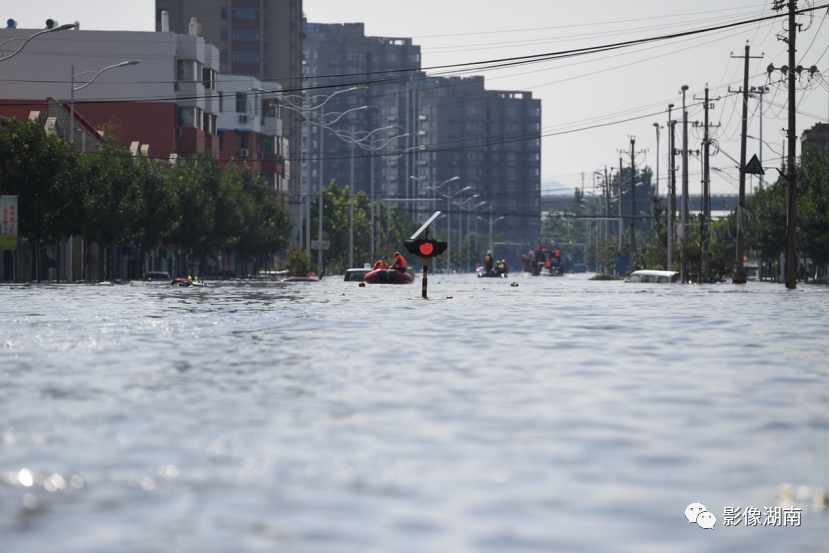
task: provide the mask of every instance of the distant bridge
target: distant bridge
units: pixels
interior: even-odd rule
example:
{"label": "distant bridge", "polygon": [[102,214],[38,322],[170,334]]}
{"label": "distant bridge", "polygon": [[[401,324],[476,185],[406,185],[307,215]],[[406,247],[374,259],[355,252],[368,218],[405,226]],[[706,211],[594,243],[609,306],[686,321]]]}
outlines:
{"label": "distant bridge", "polygon": [[[542,195],[541,200],[541,211],[546,211],[555,210],[561,212],[571,209],[573,207],[574,197],[571,193],[567,195]],[[711,211],[732,211],[736,206],[738,202],[738,197],[735,193],[728,195],[711,195]],[[701,211],[702,201],[701,195],[692,195],[689,196],[692,211]],[[668,199],[663,198],[662,205],[667,206]],[[677,196],[677,203],[679,208],[680,202],[680,196]],[[637,197],[637,205],[641,204],[642,200]]]}

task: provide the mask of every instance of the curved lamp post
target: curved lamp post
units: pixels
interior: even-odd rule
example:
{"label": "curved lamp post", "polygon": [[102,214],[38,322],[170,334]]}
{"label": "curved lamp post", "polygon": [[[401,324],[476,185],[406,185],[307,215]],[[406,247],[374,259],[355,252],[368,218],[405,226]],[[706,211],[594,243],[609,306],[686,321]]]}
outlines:
{"label": "curved lamp post", "polygon": [[[334,124],[347,114],[356,111],[369,108],[372,106],[361,106],[357,108],[353,108],[341,113],[332,121],[325,121],[324,106],[336,96],[344,93],[361,90],[368,90],[367,86],[361,85],[340,90],[328,95],[301,96],[297,95],[283,95],[280,90],[270,90],[259,87],[249,88],[251,92],[267,94],[277,94],[282,102],[281,107],[299,113],[307,125],[316,125],[324,129]],[[305,179],[308,189],[307,193],[308,197],[306,216],[306,254],[310,260],[311,243],[310,234],[310,193],[311,189],[310,180],[310,127],[306,135],[306,151],[309,158],[306,163],[305,173]],[[320,155],[320,195],[319,218],[319,241],[322,242],[323,195],[322,184],[322,160]],[[319,121],[315,122],[311,118],[311,113],[319,110]],[[322,258],[321,248],[318,252],[318,270],[321,270]],[[320,153],[322,153],[322,140],[324,132],[320,133]],[[298,105],[288,98],[296,98],[302,102]],[[324,97],[322,101],[317,100]]]}
{"label": "curved lamp post", "polygon": [[[31,40],[41,35],[48,33],[72,29],[78,27],[78,23],[71,24],[67,24],[38,32],[25,39],[24,43],[13,53],[3,58],[0,58],[0,62],[8,60],[18,54],[26,45]],[[18,39],[14,38],[4,42],[0,46]]]}
{"label": "curved lamp post", "polygon": [[[129,60],[131,61],[126,61],[106,67],[96,72],[95,70],[86,71],[76,74],[74,72],[74,66],[71,67],[71,83],[70,106],[70,143],[74,144],[75,139],[74,134],[74,93],[90,85],[104,72],[115,68],[139,64],[142,60]],[[86,83],[77,87],[75,85],[75,78],[88,73],[95,73],[93,77]]]}
{"label": "curved lamp post", "polygon": [[[40,31],[26,38],[21,46],[15,51],[7,56],[0,58],[0,62],[8,60],[20,53],[30,41],[39,36],[49,33],[62,31],[77,28],[79,23],[74,23],[72,24],[67,24]],[[0,249],[0,269],[3,269],[3,260],[2,249]],[[14,38],[1,43],[0,46],[18,39]],[[2,184],[2,180],[0,180],[0,189]]]}
{"label": "curved lamp post", "polygon": [[472,188],[471,186],[467,186],[451,194],[443,194],[436,189],[432,189],[436,192],[439,193],[445,197],[447,201],[447,213],[446,211],[447,219],[447,264],[448,274],[451,274],[451,242],[450,238],[451,230],[451,216],[450,205],[451,199]]}

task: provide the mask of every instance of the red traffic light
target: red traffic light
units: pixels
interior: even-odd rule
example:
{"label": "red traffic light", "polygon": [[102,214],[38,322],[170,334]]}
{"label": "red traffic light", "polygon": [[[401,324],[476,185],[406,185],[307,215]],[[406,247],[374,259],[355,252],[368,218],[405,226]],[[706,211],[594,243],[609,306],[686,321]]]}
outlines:
{"label": "red traffic light", "polygon": [[448,246],[447,242],[442,242],[431,239],[427,240],[424,240],[405,240],[404,243],[408,251],[412,254],[425,259],[435,257],[445,252]]}

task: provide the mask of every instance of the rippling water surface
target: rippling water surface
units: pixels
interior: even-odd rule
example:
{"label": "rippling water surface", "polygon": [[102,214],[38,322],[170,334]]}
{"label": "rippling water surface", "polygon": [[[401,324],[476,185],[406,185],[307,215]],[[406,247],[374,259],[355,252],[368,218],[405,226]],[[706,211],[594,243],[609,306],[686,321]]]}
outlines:
{"label": "rippling water surface", "polygon": [[[226,283],[203,289],[171,289],[166,286],[15,286],[0,287],[0,549],[5,552],[274,551],[309,552],[564,552],[828,551],[829,513],[821,510],[820,488],[829,489],[829,287],[804,286],[787,293],[780,284],[661,286],[588,281],[585,277],[488,279],[435,275],[430,280],[431,301],[420,300],[420,286],[358,286],[332,278],[318,284]],[[727,527],[722,524],[724,507],[788,505],[802,508],[801,527]],[[699,501],[718,518],[713,531],[686,522],[685,507]]]}

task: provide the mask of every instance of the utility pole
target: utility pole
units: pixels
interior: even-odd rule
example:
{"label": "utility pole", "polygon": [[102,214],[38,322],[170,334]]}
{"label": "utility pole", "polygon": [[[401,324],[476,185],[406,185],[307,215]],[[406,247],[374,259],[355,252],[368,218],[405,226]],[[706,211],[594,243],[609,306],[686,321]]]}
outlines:
{"label": "utility pole", "polygon": [[675,122],[672,118],[672,109],[675,104],[669,104],[668,109],[669,117],[668,124],[670,130],[669,141],[670,160],[669,179],[669,210],[667,240],[667,270],[673,271],[672,258],[673,237],[675,230],[676,192],[676,175],[675,158],[676,154],[675,143]]}
{"label": "utility pole", "polygon": [[687,245],[689,228],[688,209],[689,203],[688,198],[689,190],[688,153],[688,114],[686,108],[686,93],[689,87],[686,84],[681,87],[683,99],[683,126],[682,130],[683,134],[682,153],[682,243],[683,247]]}
{"label": "utility pole", "polygon": [[659,123],[652,123],[656,131],[657,150],[656,157],[656,183],[655,192],[656,196],[659,196],[660,166],[660,159],[659,155],[660,151],[660,127]]}
{"label": "utility pole", "polygon": [[635,198],[635,137],[631,137],[630,143],[631,145],[631,166],[631,189],[630,187],[631,195],[631,213],[630,234],[631,232],[630,241],[630,250],[631,262],[632,264],[634,252],[636,251],[635,226],[636,217]]}
{"label": "utility pole", "polygon": [[[320,126],[320,132],[319,167],[319,198],[318,221],[318,258],[317,271],[318,275],[322,275],[323,269],[323,252],[322,248],[323,234],[323,218],[324,196],[323,173],[324,168],[323,161],[323,155],[324,149],[323,145],[325,130],[325,126]],[[324,108],[322,108],[319,121],[324,122]],[[310,241],[310,232],[309,239]]]}
{"label": "utility pole", "polygon": [[708,234],[710,222],[710,162],[709,158],[710,150],[709,133],[709,89],[706,82],[705,93],[703,155],[703,212],[701,232],[702,252],[701,264],[703,271],[707,266],[708,242]]}
{"label": "utility pole", "polygon": [[703,209],[704,221],[706,228],[710,223],[710,160],[709,111],[710,107],[709,98],[709,89],[706,83],[705,93],[704,128],[703,152],[704,157],[703,182]]}
{"label": "utility pole", "polygon": [[[763,102],[764,94],[769,92],[769,86],[761,86],[759,87],[751,87],[751,92],[758,95],[760,104],[759,115],[759,160],[761,167],[763,162]],[[764,188],[764,173],[757,176],[759,177],[759,187],[760,189]]]}
{"label": "utility pole", "polygon": [[608,229],[610,221],[610,196],[611,194],[610,183],[608,179],[608,173],[607,166],[605,166],[604,171],[604,186],[606,197],[606,212],[605,231],[604,238],[606,242],[608,238]]}
{"label": "utility pole", "polygon": [[686,93],[689,87],[684,84],[681,88],[683,100],[683,133],[682,156],[682,229],[680,275],[680,279],[683,284],[686,282],[685,261],[685,250],[687,246],[689,237],[689,209],[690,203],[688,197],[689,192],[688,173],[688,114],[686,108]]}
{"label": "utility pole", "polygon": [[[787,157],[788,181],[787,238],[785,284],[787,289],[796,289],[796,229],[797,215],[796,202],[797,198],[796,183],[795,151],[796,145],[796,109],[795,86],[796,61],[795,57],[796,47],[796,34],[797,30],[795,16],[797,0],[788,0],[789,16],[788,58],[789,62],[788,87],[788,148]],[[784,0],[775,0],[773,10],[781,10],[784,6]]]}
{"label": "utility pole", "polygon": [[622,173],[623,175],[623,164],[621,155],[622,151],[620,151],[619,166],[619,191],[618,214],[618,249],[620,256],[622,249],[623,222],[622,215],[623,182]]}
{"label": "utility pole", "polygon": [[350,200],[349,231],[349,268],[354,268],[354,197],[355,193],[354,178],[354,126],[351,124],[351,134],[352,138],[351,147],[350,180]]}
{"label": "utility pole", "polygon": [[736,284],[745,284],[747,280],[744,265],[744,225],[743,221],[745,204],[745,187],[747,139],[748,99],[749,89],[748,85],[749,73],[750,46],[747,41],[745,46],[744,63],[744,80],[742,92],[743,98],[742,114],[740,172],[739,181],[739,195],[737,211],[736,268],[731,281]]}

